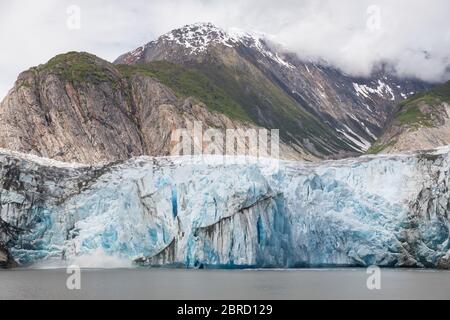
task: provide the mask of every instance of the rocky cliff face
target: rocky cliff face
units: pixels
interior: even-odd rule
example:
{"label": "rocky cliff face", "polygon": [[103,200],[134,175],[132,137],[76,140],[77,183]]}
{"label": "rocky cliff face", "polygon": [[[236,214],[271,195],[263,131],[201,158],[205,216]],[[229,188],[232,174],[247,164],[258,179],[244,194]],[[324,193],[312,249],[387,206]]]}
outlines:
{"label": "rocky cliff face", "polygon": [[398,107],[393,117],[382,136],[370,150],[373,153],[391,153],[432,149],[441,146],[450,145],[450,83],[448,83],[412,97],[401,103]]}
{"label": "rocky cliff face", "polygon": [[127,84],[116,70],[106,62],[87,54],[70,53],[66,55],[56,57],[43,66],[33,68],[20,75],[14,88],[2,103],[0,110],[0,122],[1,129],[0,146],[5,148],[57,159],[86,162],[107,161],[143,154],[142,138],[137,127],[136,115],[137,111],[130,98],[126,96]]}
{"label": "rocky cliff face", "polygon": [[156,158],[142,157],[104,166],[90,167],[76,167],[43,159],[3,152],[0,156],[0,220],[9,232],[2,232],[2,240],[18,262],[24,265],[37,263],[46,266],[56,263],[63,265],[74,263],[94,267],[129,266],[133,263],[155,266],[212,267],[284,267],[339,266],[364,266],[448,268],[450,251],[448,210],[450,201],[449,186],[450,157],[448,149],[415,155],[366,157],[318,164],[258,162],[244,164],[223,162],[221,158]]}

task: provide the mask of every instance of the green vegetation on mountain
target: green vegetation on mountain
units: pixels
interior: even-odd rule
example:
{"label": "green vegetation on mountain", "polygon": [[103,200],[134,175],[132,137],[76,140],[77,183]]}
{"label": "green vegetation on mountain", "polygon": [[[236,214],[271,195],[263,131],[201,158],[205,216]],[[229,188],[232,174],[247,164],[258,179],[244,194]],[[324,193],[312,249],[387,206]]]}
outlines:
{"label": "green vegetation on mountain", "polygon": [[378,154],[390,147],[395,145],[398,142],[395,140],[393,140],[386,144],[383,144],[378,142],[374,144],[370,147],[366,153],[367,154]]}
{"label": "green vegetation on mountain", "polygon": [[443,102],[450,103],[450,81],[445,84],[420,94],[417,94],[399,104],[399,106],[394,119],[395,123],[399,125],[405,125],[416,129],[422,127],[434,127],[433,114],[440,111],[436,107]]}
{"label": "green vegetation on mountain", "polygon": [[425,92],[416,94],[400,103],[400,107],[420,103],[418,102],[423,102],[429,105],[433,105],[438,104],[444,102],[450,103],[450,81],[442,85],[436,87]]}
{"label": "green vegetation on mountain", "polygon": [[156,61],[148,64],[130,65],[118,65],[117,67],[123,76],[129,78],[134,74],[139,74],[155,78],[165,85],[172,89],[176,95],[180,98],[194,97],[206,105],[210,109],[224,114],[230,117],[238,120],[252,122],[251,118],[238,102],[235,101],[220,87],[211,82],[204,74],[192,68],[188,68],[170,63],[165,61]]}
{"label": "green vegetation on mountain", "polygon": [[97,84],[105,82],[117,81],[117,77],[114,73],[114,67],[108,65],[108,62],[102,60],[93,55],[87,53],[69,52],[69,53],[58,55],[51,59],[47,63],[36,68],[40,72],[50,72],[60,76],[64,79],[74,84],[90,83]]}
{"label": "green vegetation on mountain", "polygon": [[74,85],[92,83],[90,84],[110,83],[113,88],[117,89],[121,78],[131,79],[132,74],[138,74],[154,78],[173,90],[176,95],[180,98],[194,97],[206,105],[209,109],[220,112],[234,119],[250,122],[254,122],[244,108],[219,86],[213,83],[210,79],[200,72],[192,68],[188,68],[163,61],[158,61],[143,65],[120,65],[116,66],[100,59],[93,55],[86,53],[70,52],[68,53],[59,55],[53,58],[47,63],[36,68],[37,72],[48,72],[59,76],[63,79],[74,84]]}
{"label": "green vegetation on mountain", "polygon": [[369,154],[378,154],[387,149],[395,146],[407,132],[414,132],[424,128],[435,128],[439,131],[439,126],[443,123],[446,112],[442,104],[443,102],[450,103],[450,80],[449,82],[422,93],[417,94],[405,100],[399,104],[390,125],[383,136],[366,152]]}
{"label": "green vegetation on mountain", "polygon": [[431,114],[422,112],[418,105],[413,105],[405,108],[398,112],[395,119],[399,124],[403,125],[407,125],[414,128],[423,126],[428,127],[433,127],[433,122]]}

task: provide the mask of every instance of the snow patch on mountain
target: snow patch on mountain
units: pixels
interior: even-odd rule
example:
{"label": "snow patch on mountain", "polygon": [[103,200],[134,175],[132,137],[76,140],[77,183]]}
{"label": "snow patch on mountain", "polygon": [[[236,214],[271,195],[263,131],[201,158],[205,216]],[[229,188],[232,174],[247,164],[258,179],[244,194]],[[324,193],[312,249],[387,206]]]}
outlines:
{"label": "snow patch on mountain", "polygon": [[396,99],[393,89],[386,83],[381,80],[377,80],[376,87],[371,87],[367,85],[363,84],[353,83],[353,86],[358,96],[362,96],[368,99],[371,99],[370,94],[375,94],[383,98],[387,96],[390,97],[391,101],[395,101]]}
{"label": "snow patch on mountain", "polygon": [[[295,69],[296,67],[292,64],[288,62],[280,56],[280,52],[278,52],[272,47],[276,44],[269,45],[267,40],[268,36],[266,34],[257,32],[246,32],[239,29],[231,29],[231,33],[234,39],[236,39],[236,43],[241,43],[249,47],[255,48],[259,53],[286,68]],[[279,48],[281,52],[284,49]],[[275,46],[281,47],[279,44]]]}
{"label": "snow patch on mountain", "polygon": [[191,53],[198,54],[207,51],[211,44],[220,44],[228,47],[232,47],[240,40],[229,35],[223,30],[210,23],[197,23],[193,24],[187,25],[179,29],[174,30],[162,36],[160,40],[174,42],[191,50]]}
{"label": "snow patch on mountain", "polygon": [[364,152],[368,150],[371,146],[371,143],[363,138],[357,134],[350,128],[346,125],[344,125],[345,130],[337,128],[336,131],[342,134],[351,143],[347,143],[348,145],[358,152]]}
{"label": "snow patch on mountain", "polygon": [[[149,45],[153,44],[158,41],[165,41],[172,42],[189,50],[191,54],[197,55],[207,52],[211,45],[222,45],[226,47],[234,48],[243,45],[256,49],[261,55],[286,68],[292,69],[296,67],[281,57],[281,53],[276,51],[267,44],[266,35],[256,32],[247,32],[234,28],[230,29],[228,32],[209,23],[194,23],[172,31],[162,36],[157,40],[150,43]],[[141,47],[131,53],[130,59],[135,61],[143,51]]]}

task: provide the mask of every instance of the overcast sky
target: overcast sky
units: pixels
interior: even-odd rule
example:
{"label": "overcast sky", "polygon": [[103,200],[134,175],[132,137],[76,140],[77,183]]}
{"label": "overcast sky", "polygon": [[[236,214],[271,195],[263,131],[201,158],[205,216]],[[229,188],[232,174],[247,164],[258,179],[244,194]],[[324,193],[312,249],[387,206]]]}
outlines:
{"label": "overcast sky", "polygon": [[446,0],[270,0],[220,0],[77,0],[0,0],[0,39],[1,45],[0,74],[0,100],[13,85],[18,74],[32,66],[44,63],[57,54],[69,51],[87,51],[111,61],[121,54],[153,39],[159,35],[177,27],[194,22],[211,22],[225,29],[233,27],[267,33],[272,38],[306,58],[323,58],[348,73],[362,75],[370,73],[373,66],[380,61],[390,61],[401,75],[418,77],[427,80],[441,81],[449,79],[448,68],[450,61],[450,1]]}

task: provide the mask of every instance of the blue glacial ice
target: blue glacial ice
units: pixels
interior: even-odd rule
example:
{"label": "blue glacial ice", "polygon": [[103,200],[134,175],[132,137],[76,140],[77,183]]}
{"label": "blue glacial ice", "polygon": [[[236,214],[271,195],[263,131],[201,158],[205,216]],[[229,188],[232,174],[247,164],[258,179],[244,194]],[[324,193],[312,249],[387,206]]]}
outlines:
{"label": "blue glacial ice", "polygon": [[369,157],[312,164],[280,161],[277,168],[269,160],[246,164],[224,164],[212,157],[206,162],[200,158],[158,158],[142,157],[102,167],[79,167],[27,158],[0,152],[0,227],[0,238],[20,264],[45,266],[57,262],[65,265],[76,263],[82,266],[97,267],[142,265],[157,266],[228,268],[259,267],[288,268],[303,267],[367,266],[448,268],[450,259],[449,228],[449,180],[450,156],[448,148],[427,153]]}

